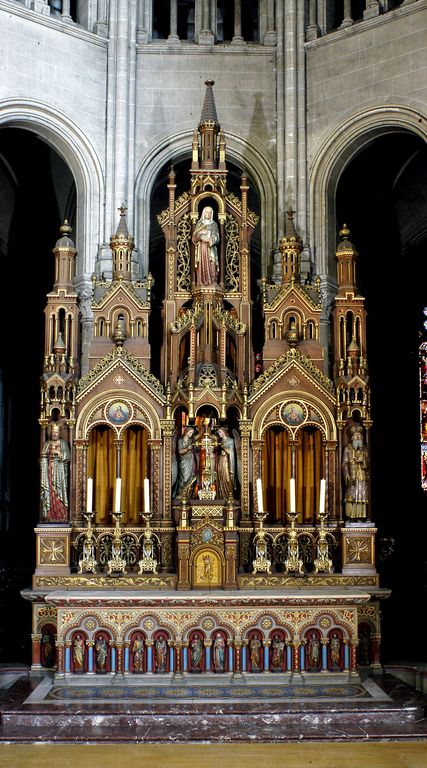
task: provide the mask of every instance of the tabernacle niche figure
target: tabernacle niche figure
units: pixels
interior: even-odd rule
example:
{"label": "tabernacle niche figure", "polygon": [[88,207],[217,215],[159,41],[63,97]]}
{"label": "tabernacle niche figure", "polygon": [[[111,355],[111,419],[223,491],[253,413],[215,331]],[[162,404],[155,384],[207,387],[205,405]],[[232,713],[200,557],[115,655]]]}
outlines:
{"label": "tabernacle niche figure", "polygon": [[220,632],[217,632],[215,638],[213,648],[213,656],[214,668],[215,672],[225,672],[225,642],[224,638]]}
{"label": "tabernacle niche figure", "polygon": [[176,495],[179,495],[182,490],[192,481],[196,474],[195,453],[195,449],[193,441],[193,436],[195,433],[195,428],[186,426],[183,435],[177,440],[178,466],[178,474]]}
{"label": "tabernacle niche figure", "polygon": [[143,672],[143,641],[141,636],[137,635],[134,640],[132,645],[133,663],[133,671],[136,673]]}
{"label": "tabernacle niche figure", "polygon": [[307,656],[308,658],[308,662],[309,672],[318,671],[319,667],[320,655],[320,643],[317,634],[314,632],[312,632],[309,639]]}
{"label": "tabernacle niche figure", "polygon": [[368,452],[367,448],[364,444],[363,433],[361,427],[355,426],[351,428],[351,441],[344,449],[342,467],[346,487],[345,500],[345,514],[347,519],[363,521],[367,519],[368,491]]}
{"label": "tabernacle niche figure", "polygon": [[105,638],[102,634],[97,638],[95,646],[96,662],[97,672],[102,673],[106,673],[107,652],[107,643]]}
{"label": "tabernacle niche figure", "polygon": [[331,664],[332,670],[337,670],[341,669],[341,642],[338,634],[334,632],[330,640],[330,652]]}
{"label": "tabernacle niche figure", "polygon": [[233,437],[230,436],[225,429],[221,427],[217,430],[220,441],[218,451],[217,468],[218,498],[225,499],[232,499],[234,495],[236,468],[235,450]]}
{"label": "tabernacle niche figure", "polygon": [[201,672],[201,664],[203,648],[202,638],[197,632],[193,637],[190,644],[191,671]]}
{"label": "tabernacle niche figure", "polygon": [[81,634],[77,634],[73,641],[73,656],[74,672],[82,672],[84,665],[84,640]]}
{"label": "tabernacle niche figure", "polygon": [[250,652],[251,672],[261,672],[261,654],[262,650],[261,647],[261,642],[258,636],[254,635],[250,642],[249,648]]}
{"label": "tabernacle niche figure", "polygon": [[272,672],[282,672],[283,668],[284,655],[285,643],[283,639],[279,635],[275,635],[272,642]]}
{"label": "tabernacle niche figure", "polygon": [[197,223],[193,233],[192,240],[195,245],[195,260],[196,282],[199,285],[211,285],[217,283],[219,267],[218,256],[216,245],[219,240],[219,233],[218,226],[213,218],[213,208],[207,205],[202,211],[202,215]]}
{"label": "tabernacle niche figure", "polygon": [[70,454],[69,444],[66,440],[60,437],[60,427],[59,423],[51,422],[49,429],[49,437],[42,449],[40,462],[41,472],[41,508],[42,520],[48,522],[68,522],[68,485]]}
{"label": "tabernacle niche figure", "polygon": [[156,673],[166,673],[167,655],[167,640],[163,636],[156,639],[155,644]]}

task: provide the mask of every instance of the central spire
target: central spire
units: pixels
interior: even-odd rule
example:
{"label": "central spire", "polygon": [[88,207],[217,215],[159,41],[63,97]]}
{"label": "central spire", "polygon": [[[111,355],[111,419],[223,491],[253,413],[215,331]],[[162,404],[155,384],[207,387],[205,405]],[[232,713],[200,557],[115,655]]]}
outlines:
{"label": "central spire", "polygon": [[217,168],[217,137],[220,129],[213,92],[214,80],[205,80],[206,90],[205,98],[200,121],[198,128],[201,135],[201,162],[200,167],[203,169],[212,169]]}

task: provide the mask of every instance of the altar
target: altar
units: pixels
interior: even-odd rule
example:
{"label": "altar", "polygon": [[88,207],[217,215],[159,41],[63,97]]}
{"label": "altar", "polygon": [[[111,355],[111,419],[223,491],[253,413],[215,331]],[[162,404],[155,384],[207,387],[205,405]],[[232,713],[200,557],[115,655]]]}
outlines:
{"label": "altar", "polygon": [[[178,195],[172,166],[167,179],[168,206],[156,216],[164,238],[165,279],[160,329],[151,329],[153,276],[135,277],[132,260],[134,241],[128,230],[124,205],[119,211],[117,230],[111,238],[111,279],[94,272],[90,308],[92,335],[83,355],[80,345],[81,306],[73,282],[76,252],[67,221],[55,246],[55,283],[47,298],[44,366],[41,379],[41,498],[39,522],[35,529],[36,563],[32,587],[21,594],[32,603],[32,671],[50,670],[59,686],[71,686],[89,678],[101,686],[122,680],[132,685],[148,675],[166,680],[214,675],[252,679],[272,675],[292,685],[313,676],[325,683],[358,679],[360,667],[372,671],[381,667],[381,602],[390,592],[380,585],[376,565],[376,529],[370,499],[370,395],[366,348],[366,310],[356,285],[356,250],[344,225],[337,249],[337,289],[331,313],[331,343],[323,340],[320,330],[325,308],[318,277],[302,278],[300,259],[303,243],[296,231],[292,211],[288,211],[286,231],[278,243],[270,278],[258,281],[263,343],[257,352],[253,347],[254,305],[251,281],[251,239],[260,219],[250,208],[250,181],[243,172],[237,194],[228,190],[226,138],[217,118],[212,81],[207,81],[202,115],[190,146],[190,187]],[[159,344],[158,370],[154,371],[152,338]]]}

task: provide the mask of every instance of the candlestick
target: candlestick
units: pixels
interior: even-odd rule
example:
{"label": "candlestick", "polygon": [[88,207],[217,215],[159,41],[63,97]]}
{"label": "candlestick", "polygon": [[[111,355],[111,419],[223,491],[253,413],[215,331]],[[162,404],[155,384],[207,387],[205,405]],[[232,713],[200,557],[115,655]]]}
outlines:
{"label": "candlestick", "polygon": [[89,477],[87,480],[87,497],[86,510],[88,513],[92,512],[93,498],[93,478]]}
{"label": "candlestick", "polygon": [[150,494],[149,479],[145,477],[144,482],[144,510],[145,514],[150,512]]}
{"label": "candlestick", "polygon": [[121,478],[116,478],[115,497],[115,512],[119,512],[120,511],[121,491]]}
{"label": "candlestick", "polygon": [[295,478],[290,478],[290,512],[294,513],[296,511],[296,507],[295,486]]}
{"label": "candlestick", "polygon": [[257,494],[258,508],[258,512],[261,513],[264,511],[263,508],[263,498],[262,483],[261,478],[257,478],[256,483]]}
{"label": "candlestick", "polygon": [[319,511],[319,515],[323,515],[325,511],[325,479],[322,478],[320,482],[320,490]]}

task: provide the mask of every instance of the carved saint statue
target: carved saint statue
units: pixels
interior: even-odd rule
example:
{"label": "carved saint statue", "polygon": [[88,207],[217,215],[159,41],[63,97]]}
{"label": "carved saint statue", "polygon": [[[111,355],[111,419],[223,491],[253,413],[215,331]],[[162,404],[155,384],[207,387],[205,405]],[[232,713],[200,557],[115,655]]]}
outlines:
{"label": "carved saint statue", "polygon": [[368,492],[368,452],[367,448],[364,444],[363,433],[360,427],[354,426],[351,430],[351,441],[344,449],[343,453],[342,468],[346,487],[345,498],[345,514],[348,520],[367,520]]}
{"label": "carved saint statue", "polygon": [[233,437],[230,436],[225,429],[221,427],[217,430],[220,441],[218,449],[217,468],[218,497],[222,499],[232,499],[234,494],[236,470],[236,464],[235,449]]}
{"label": "carved saint statue", "polygon": [[218,226],[213,218],[213,210],[209,205],[202,209],[202,214],[194,229],[192,240],[195,245],[195,258],[196,280],[198,285],[212,285],[217,283],[219,267],[218,255],[216,246],[219,240],[219,233]]}
{"label": "carved saint statue", "polygon": [[213,660],[214,668],[215,672],[224,672],[225,668],[225,641],[223,635],[219,632],[217,632],[215,638],[213,646]]}
{"label": "carved saint statue", "polygon": [[50,426],[50,435],[43,447],[40,460],[41,476],[41,508],[42,520],[46,522],[68,522],[68,479],[69,473],[70,451],[68,442],[60,437],[60,424],[53,422]]}

